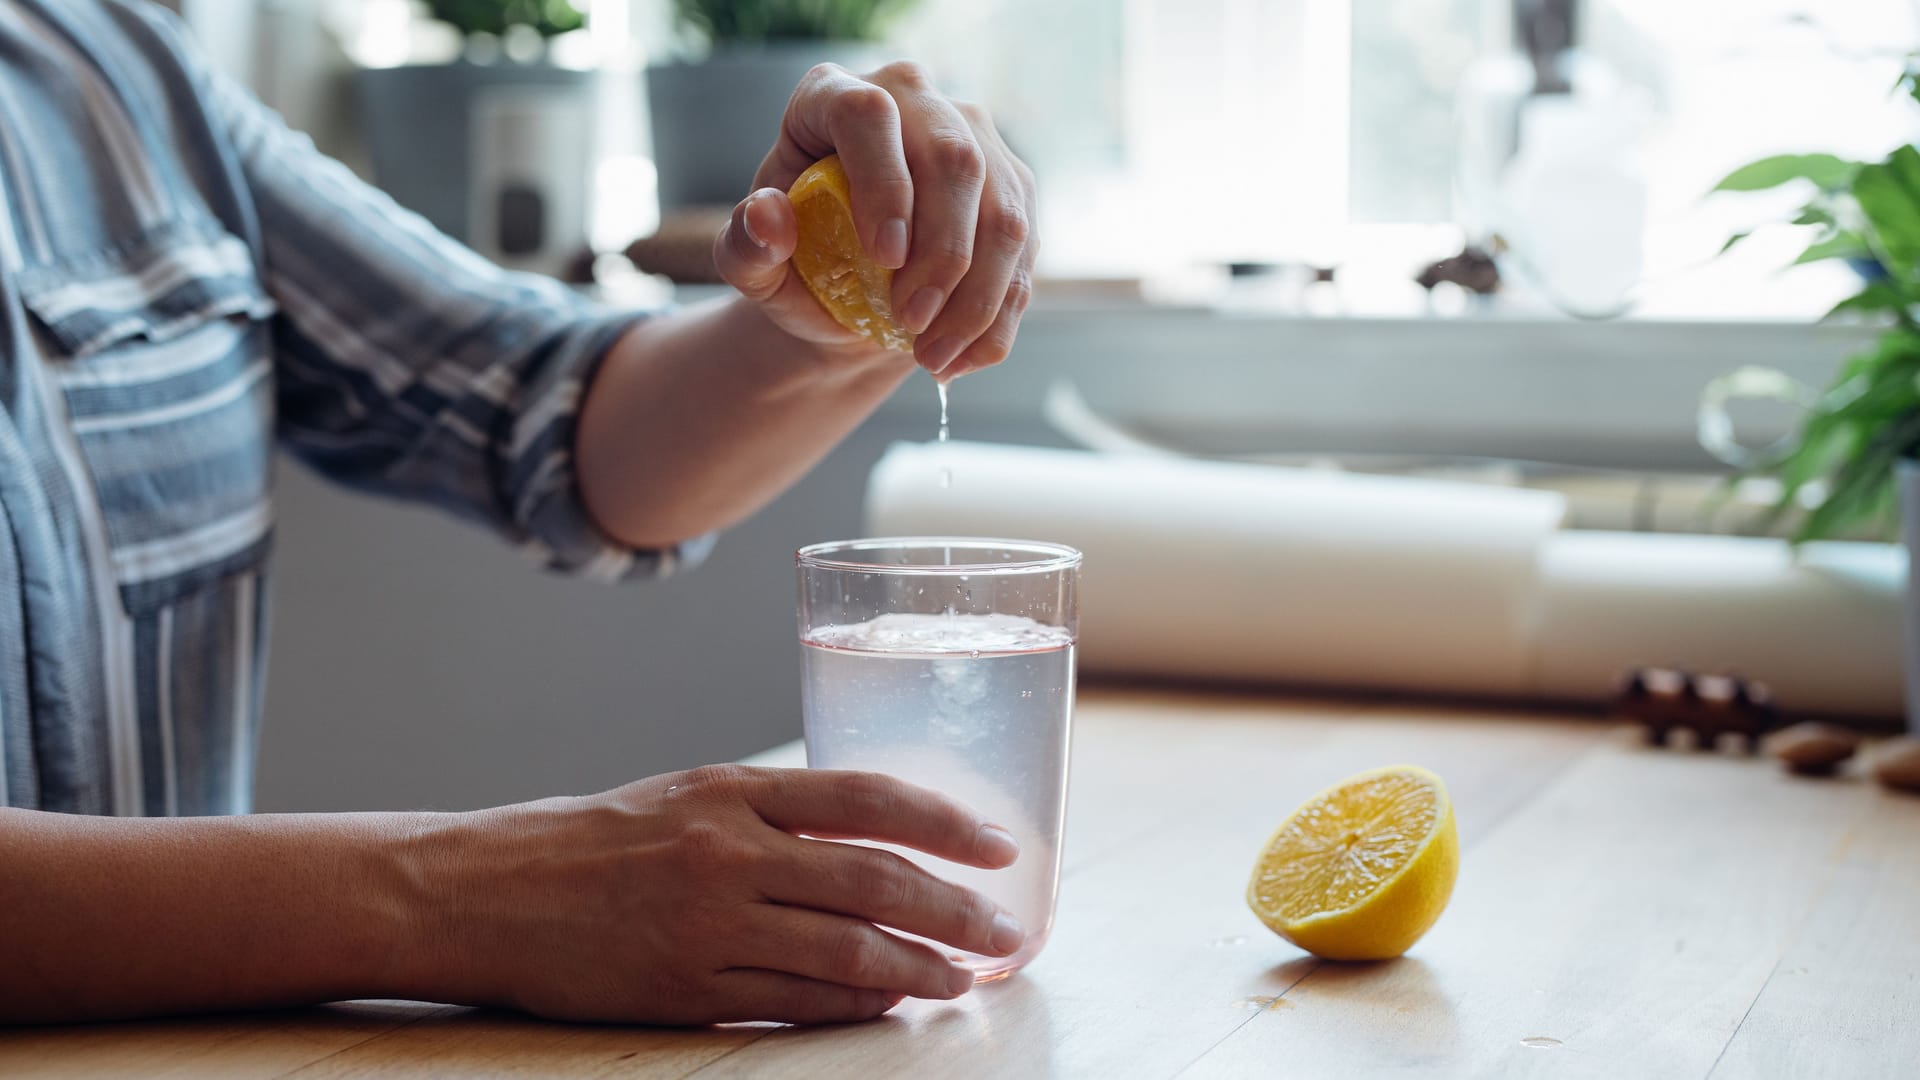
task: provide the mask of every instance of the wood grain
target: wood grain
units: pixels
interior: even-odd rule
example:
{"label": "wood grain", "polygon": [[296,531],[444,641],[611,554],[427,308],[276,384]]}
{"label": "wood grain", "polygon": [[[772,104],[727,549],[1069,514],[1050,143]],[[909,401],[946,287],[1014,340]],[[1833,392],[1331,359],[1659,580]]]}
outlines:
{"label": "wood grain", "polygon": [[[1920,1053],[1920,802],[1884,794],[1864,782],[1793,780],[1761,760],[1646,750],[1629,730],[1572,717],[1450,706],[1131,690],[1088,693],[1079,711],[1063,886],[1054,938],[1028,971],[953,1003],[909,1002],[874,1024],[818,1029],[746,1026],[686,1031],[552,1024],[494,1012],[415,1004],[369,1003],[250,1016],[25,1030],[0,1035],[0,1076],[243,1076],[841,1077],[1378,1075],[1383,1074],[1699,1077],[1904,1075]],[[1240,898],[1255,853],[1278,820],[1311,792],[1356,770],[1399,761],[1426,764],[1448,780],[1463,841],[1462,878],[1446,917],[1405,959],[1377,965],[1322,964],[1268,934]],[[800,765],[793,744],[753,758],[757,764]]]}
{"label": "wood grain", "polygon": [[1741,1077],[1775,1073],[1800,1077],[1910,1076],[1920,1072],[1920,798],[1878,791],[1862,777],[1850,781],[1870,805],[1865,818],[1835,839],[1825,854],[1818,902],[1776,965],[1713,1072],[1713,1077]]}
{"label": "wood grain", "polygon": [[279,1076],[425,1018],[458,1011],[447,1006],[396,1002],[354,1002],[307,1009],[108,1024],[66,1025],[0,1031],[0,1075],[8,1078],[145,1077],[157,1080],[215,1080]]}
{"label": "wood grain", "polygon": [[379,1077],[563,1076],[573,1079],[635,1076],[684,1076],[764,1036],[769,1028],[744,1026],[685,1031],[625,1026],[556,1024],[494,1010],[447,1010],[366,1041],[284,1075],[302,1080],[356,1080]]}

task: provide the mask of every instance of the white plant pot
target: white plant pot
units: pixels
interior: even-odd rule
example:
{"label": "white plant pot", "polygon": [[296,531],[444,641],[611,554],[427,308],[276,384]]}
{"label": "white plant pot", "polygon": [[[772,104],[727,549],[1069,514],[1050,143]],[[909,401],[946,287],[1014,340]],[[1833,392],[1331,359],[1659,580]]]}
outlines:
{"label": "white plant pot", "polygon": [[358,77],[363,117],[377,183],[403,205],[425,216],[434,226],[504,266],[559,275],[587,249],[589,200],[593,158],[594,92],[593,74],[544,64],[463,62],[361,70]]}

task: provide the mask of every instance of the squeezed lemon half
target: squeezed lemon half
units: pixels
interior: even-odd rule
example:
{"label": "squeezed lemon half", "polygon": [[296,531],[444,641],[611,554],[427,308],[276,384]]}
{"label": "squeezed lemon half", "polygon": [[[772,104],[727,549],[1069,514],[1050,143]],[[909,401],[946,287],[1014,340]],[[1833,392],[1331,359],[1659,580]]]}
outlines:
{"label": "squeezed lemon half", "polygon": [[896,318],[891,308],[892,270],[876,265],[863,249],[854,226],[847,175],[836,154],[814,163],[795,180],[788,192],[798,222],[798,244],[791,262],[809,292],[840,325],[892,350],[912,351],[914,338]]}

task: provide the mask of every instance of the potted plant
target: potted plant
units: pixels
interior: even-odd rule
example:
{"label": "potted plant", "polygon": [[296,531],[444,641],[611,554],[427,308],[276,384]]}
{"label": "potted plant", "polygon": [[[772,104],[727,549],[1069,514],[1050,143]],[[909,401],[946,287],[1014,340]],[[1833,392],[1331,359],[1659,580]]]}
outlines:
{"label": "potted plant", "polygon": [[[1781,486],[1771,519],[1802,514],[1793,533],[1795,543],[1860,533],[1906,537],[1911,568],[1920,569],[1920,430],[1920,188],[1920,150],[1904,144],[1876,162],[1851,162],[1826,154],[1782,155],[1759,160],[1733,172],[1715,188],[1720,191],[1758,191],[1796,182],[1810,184],[1815,192],[1791,221],[1815,228],[1812,239],[1795,264],[1841,258],[1860,270],[1861,286],[1828,314],[1853,313],[1885,321],[1873,347],[1845,362],[1824,392],[1806,397],[1807,408],[1793,437],[1776,452],[1749,464],[1744,472],[1774,476]],[[1909,574],[1906,664],[1909,725],[1920,725],[1920,571]],[[1784,375],[1748,371],[1728,378],[1775,385],[1761,392],[1783,397]],[[1901,80],[1904,91],[1920,101],[1920,77],[1911,72]],[[1729,249],[1747,235],[1740,232],[1726,242]],[[1725,396],[1725,383],[1709,393]]]}
{"label": "potted plant", "polygon": [[426,0],[424,14],[451,28],[461,45],[450,61],[363,68],[358,73],[362,118],[375,181],[396,200],[494,260],[518,268],[559,273],[586,248],[588,201],[591,181],[594,90],[592,73],[551,63],[548,46],[554,37],[583,28],[584,19],[568,0]]}
{"label": "potted plant", "polygon": [[872,69],[884,60],[878,43],[889,19],[911,5],[914,0],[673,0],[675,21],[703,53],[650,66],[645,76],[662,213],[689,206],[733,204],[747,193],[754,175],[776,135],[785,104],[803,75],[817,63],[832,62],[856,71]]}

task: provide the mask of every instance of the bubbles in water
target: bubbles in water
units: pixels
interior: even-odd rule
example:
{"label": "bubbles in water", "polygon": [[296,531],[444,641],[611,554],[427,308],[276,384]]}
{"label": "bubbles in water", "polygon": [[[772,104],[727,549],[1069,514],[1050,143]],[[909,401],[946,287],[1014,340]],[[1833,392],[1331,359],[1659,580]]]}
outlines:
{"label": "bubbles in water", "polygon": [[[930,692],[935,713],[930,725],[931,733],[942,743],[955,747],[971,745],[987,734],[980,720],[981,710],[977,707],[988,691],[987,674],[979,665],[958,659],[935,661],[932,666],[934,682]],[[972,651],[969,658],[978,658],[980,652]]]}
{"label": "bubbles in water", "polygon": [[950,615],[888,613],[863,623],[815,628],[808,638],[815,645],[865,652],[911,653],[962,658],[974,653],[988,654],[1035,651],[1066,647],[1073,639],[1064,627],[1045,625],[1024,616],[1005,613]]}
{"label": "bubbles in water", "polygon": [[1545,1049],[1555,1048],[1563,1045],[1561,1040],[1543,1036],[1524,1037],[1521,1041],[1521,1045],[1532,1048]]}

